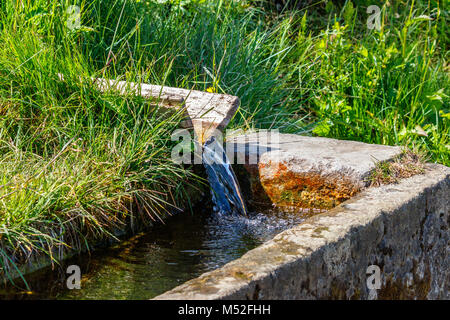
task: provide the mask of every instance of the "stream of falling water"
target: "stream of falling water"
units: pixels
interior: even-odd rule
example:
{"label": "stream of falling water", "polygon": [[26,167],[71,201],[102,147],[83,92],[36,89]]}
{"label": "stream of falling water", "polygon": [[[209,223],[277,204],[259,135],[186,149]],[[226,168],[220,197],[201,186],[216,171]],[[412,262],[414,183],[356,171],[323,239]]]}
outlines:
{"label": "stream of falling water", "polygon": [[239,214],[247,217],[247,210],[240,188],[238,181],[226,154],[220,143],[212,135],[205,143],[203,147],[202,159],[204,164],[211,189],[212,199],[215,206],[215,211],[222,215]]}

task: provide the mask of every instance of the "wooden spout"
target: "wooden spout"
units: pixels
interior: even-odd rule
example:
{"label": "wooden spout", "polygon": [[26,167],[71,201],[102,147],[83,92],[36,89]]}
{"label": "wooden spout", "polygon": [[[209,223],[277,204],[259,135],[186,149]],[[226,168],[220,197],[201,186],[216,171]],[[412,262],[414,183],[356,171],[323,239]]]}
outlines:
{"label": "wooden spout", "polygon": [[[131,82],[115,80],[109,80],[102,78],[92,78],[93,85],[102,92],[106,92],[112,90],[124,95],[130,93],[144,97],[144,98],[156,100],[159,106],[168,110],[177,110],[184,108],[185,116],[185,120],[180,123],[183,128],[192,128],[201,145],[213,134],[215,130],[223,130],[228,124],[236,112],[240,102],[239,98],[235,96],[178,88],[147,84],[142,84]],[[59,79],[64,80],[63,75],[59,74]]]}

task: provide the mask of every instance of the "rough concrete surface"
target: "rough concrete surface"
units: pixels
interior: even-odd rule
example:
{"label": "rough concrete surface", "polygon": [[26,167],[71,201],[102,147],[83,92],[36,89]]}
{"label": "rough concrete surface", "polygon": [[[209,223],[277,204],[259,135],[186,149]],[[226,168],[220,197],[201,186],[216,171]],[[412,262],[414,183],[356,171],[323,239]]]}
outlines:
{"label": "rough concrete surface", "polygon": [[[326,138],[310,137],[291,134],[277,134],[265,131],[256,133],[238,136],[227,140],[227,145],[234,144],[233,148],[228,146],[228,150],[233,150],[236,156],[234,163],[243,163],[245,157],[245,167],[247,172],[244,176],[249,174],[250,196],[256,201],[265,202],[267,197],[273,203],[281,207],[302,207],[331,208],[357,194],[367,183],[367,179],[370,173],[375,167],[376,162],[390,160],[401,153],[401,149],[397,147],[369,144],[352,141],[346,141]],[[245,180],[241,174],[240,180]]]}
{"label": "rough concrete surface", "polygon": [[[366,299],[370,298],[387,299],[449,299],[450,270],[449,252],[450,168],[439,165],[428,165],[426,173],[403,180],[398,184],[366,189],[354,198],[327,212],[305,220],[302,224],[281,233],[274,238],[221,268],[207,273],[155,298],[158,299]],[[372,291],[367,286],[367,267],[376,264],[381,270],[381,289]]]}

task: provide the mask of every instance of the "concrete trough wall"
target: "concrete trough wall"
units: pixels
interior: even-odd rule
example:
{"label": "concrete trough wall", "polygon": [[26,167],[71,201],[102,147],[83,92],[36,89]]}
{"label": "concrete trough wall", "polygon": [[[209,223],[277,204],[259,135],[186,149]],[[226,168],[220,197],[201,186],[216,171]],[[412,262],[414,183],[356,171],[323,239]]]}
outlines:
{"label": "concrete trough wall", "polygon": [[[157,297],[156,299],[366,299],[449,299],[450,270],[449,249],[450,168],[439,165],[427,165],[426,173],[403,180],[399,183],[366,190],[332,210],[307,219],[304,223],[283,232],[261,246],[250,251],[240,258],[214,271],[207,273]],[[381,273],[381,288],[370,290],[367,285],[367,268],[372,265],[379,266]]]}

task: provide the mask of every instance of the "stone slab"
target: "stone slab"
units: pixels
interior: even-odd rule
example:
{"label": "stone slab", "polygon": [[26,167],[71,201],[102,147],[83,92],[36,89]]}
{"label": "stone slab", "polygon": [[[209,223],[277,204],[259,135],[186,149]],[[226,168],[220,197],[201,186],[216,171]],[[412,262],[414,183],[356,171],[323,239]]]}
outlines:
{"label": "stone slab", "polygon": [[279,206],[330,208],[350,198],[362,190],[368,183],[367,179],[377,162],[390,160],[401,153],[401,147],[395,147],[316,137],[312,137],[289,134],[279,134],[269,131],[265,131],[227,138],[227,145],[232,143],[235,155],[234,163],[244,163],[238,161],[245,158],[244,166],[249,176],[251,188],[250,197],[257,201],[263,201],[268,198],[273,203]]}

